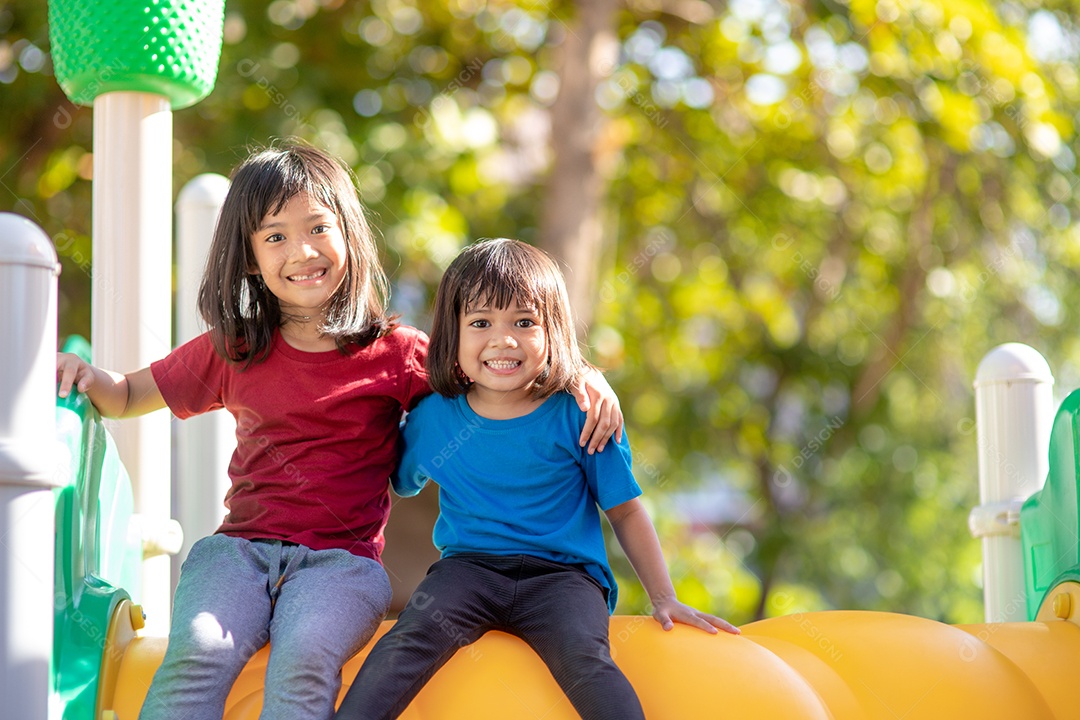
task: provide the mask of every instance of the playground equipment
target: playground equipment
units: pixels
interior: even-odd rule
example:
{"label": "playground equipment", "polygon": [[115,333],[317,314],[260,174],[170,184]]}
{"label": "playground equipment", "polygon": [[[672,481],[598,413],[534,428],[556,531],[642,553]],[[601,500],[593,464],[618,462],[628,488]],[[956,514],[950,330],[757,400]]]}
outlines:
{"label": "playground equipment", "polygon": [[[0,285],[8,311],[0,314],[0,365],[7,380],[0,382],[0,538],[0,670],[0,697],[14,699],[12,709],[22,717],[45,717],[53,634],[52,616],[54,456],[51,439],[55,434],[53,392],[45,393],[53,379],[46,363],[56,350],[56,254],[48,235],[24,218],[0,213]],[[24,694],[29,690],[37,694],[32,698]]]}
{"label": "playground equipment", "polygon": [[[711,636],[681,626],[666,634],[648,617],[617,617],[612,620],[612,654],[634,684],[650,717],[826,718],[859,720],[966,717],[1038,720],[1080,717],[1069,677],[1080,664],[1080,578],[1077,499],[1080,391],[1065,399],[1050,429],[1049,368],[1038,353],[1020,345],[994,349],[976,375],[982,503],[970,520],[987,553],[987,623],[957,627],[899,614],[839,611],[791,614],[746,625],[741,636]],[[135,718],[165,648],[162,625],[169,613],[167,572],[143,565],[147,525],[168,525],[168,484],[148,481],[168,474],[167,418],[163,412],[130,435],[125,421],[115,447],[94,409],[77,395],[54,405],[56,255],[43,232],[22,218],[0,213],[0,306],[21,309],[0,318],[0,535],[0,689],[4,715],[26,720]],[[95,105],[94,273],[94,361],[119,368],[141,367],[167,351],[170,223],[171,110],[195,102],[212,88],[221,36],[221,0],[52,1],[49,6],[57,77],[72,101]],[[407,709],[406,718],[574,717],[573,711],[537,657],[517,639],[492,632],[454,657]],[[257,717],[267,653],[264,647],[246,667],[227,702],[226,717],[235,720]],[[367,651],[350,660],[342,674],[348,686]],[[140,629],[144,616],[132,597],[146,605],[158,625]]]}
{"label": "playground equipment", "polygon": [[[235,422],[232,416],[222,410],[190,418],[176,427],[175,444],[174,516],[183,528],[183,543],[177,558],[182,561],[197,540],[215,532],[221,521],[224,497],[230,485],[227,469],[235,446]],[[201,334],[197,310],[197,296],[218,213],[230,184],[225,177],[209,173],[195,177],[181,189],[176,202],[177,268],[176,319],[176,346]],[[174,567],[174,588],[178,577],[179,562]]]}
{"label": "playground equipment", "polygon": [[[109,667],[120,660],[101,648],[116,645],[115,635],[125,627],[131,633],[143,626],[143,613],[123,588],[138,588],[143,550],[132,500],[131,485],[112,440],[86,396],[74,394],[56,403],[58,478],[69,478],[56,494],[56,569],[54,587],[53,714],[68,718],[97,718],[98,697],[108,690]],[[77,336],[66,343],[63,349],[89,359],[89,346]]]}
{"label": "playground equipment", "polygon": [[[635,687],[648,718],[679,720],[714,718],[818,720],[867,720],[983,718],[1046,720],[1077,717],[1070,663],[1080,657],[1080,628],[1072,622],[1016,623],[955,627],[905,615],[883,613],[832,611],[789,615],[743,626],[743,636],[712,636],[684,626],[666,633],[649,617],[615,616],[611,624],[612,655]],[[497,720],[538,717],[567,720],[578,717],[538,657],[517,638],[491,632],[474,645],[462,649],[436,675],[401,716],[405,720]],[[163,651],[163,642],[139,639],[129,645],[117,678],[114,708],[120,718],[134,717]],[[225,720],[253,720],[258,717],[267,653],[264,648],[246,667],[227,701]],[[342,671],[346,684],[354,677],[367,651],[353,658]]]}
{"label": "playground equipment", "polygon": [[987,622],[1019,621],[1033,617],[1037,598],[1031,598],[1025,607],[1024,565],[1018,529],[1022,502],[1040,490],[1047,475],[1047,452],[1053,415],[1052,374],[1044,358],[1032,348],[1018,343],[1010,343],[995,348],[986,355],[978,367],[975,380],[976,422],[980,496],[981,504],[972,510],[968,521],[973,536],[982,539],[984,586],[984,617]]}

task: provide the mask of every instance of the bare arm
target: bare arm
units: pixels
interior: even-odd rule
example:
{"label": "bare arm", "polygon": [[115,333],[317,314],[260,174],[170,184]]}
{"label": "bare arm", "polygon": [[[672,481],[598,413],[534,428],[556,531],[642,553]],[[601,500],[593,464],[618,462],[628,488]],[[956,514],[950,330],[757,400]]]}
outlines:
{"label": "bare arm", "polygon": [[606,513],[616,536],[632,565],[649,597],[654,609],[653,616],[665,630],[670,630],[676,622],[684,623],[714,634],[720,629],[733,634],[740,634],[739,630],[724,619],[698,610],[678,601],[655,529],[643,505],[636,498],[610,509]]}
{"label": "bare arm", "polygon": [[67,396],[72,389],[85,393],[102,416],[112,418],[134,417],[165,407],[165,402],[148,367],[125,375],[104,370],[88,364],[75,355],[66,353],[57,353],[57,366],[58,394],[62,398]]}

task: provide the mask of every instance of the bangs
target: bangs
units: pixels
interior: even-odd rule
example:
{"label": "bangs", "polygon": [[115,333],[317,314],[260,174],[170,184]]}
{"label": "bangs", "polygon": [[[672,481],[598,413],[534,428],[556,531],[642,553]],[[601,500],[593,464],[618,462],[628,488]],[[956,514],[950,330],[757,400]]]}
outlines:
{"label": "bangs", "polygon": [[536,310],[540,308],[539,293],[535,287],[523,283],[519,283],[496,286],[486,285],[482,280],[477,282],[464,289],[461,305],[461,313],[467,313],[484,308],[500,310],[516,305]]}
{"label": "bangs", "polygon": [[485,307],[501,310],[515,304],[538,310],[544,307],[551,292],[550,274],[546,272],[528,257],[519,253],[505,252],[493,252],[484,261],[469,269],[463,274],[459,297],[459,312],[466,313]]}
{"label": "bangs", "polygon": [[340,215],[338,205],[335,201],[335,192],[340,184],[337,179],[328,175],[323,168],[287,152],[268,151],[250,161],[246,188],[247,202],[241,205],[241,227],[246,237],[250,237],[260,226],[267,215],[278,215],[295,196],[306,193],[325,207]]}

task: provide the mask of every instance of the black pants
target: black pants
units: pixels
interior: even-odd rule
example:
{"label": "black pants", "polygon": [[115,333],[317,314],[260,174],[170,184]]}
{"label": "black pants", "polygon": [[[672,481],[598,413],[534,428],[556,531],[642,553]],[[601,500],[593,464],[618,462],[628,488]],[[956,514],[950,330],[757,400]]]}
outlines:
{"label": "black pants", "polygon": [[339,720],[379,720],[398,717],[440,667],[461,648],[471,644],[489,630],[499,630],[521,637],[542,659],[578,713],[585,719],[631,720],[645,717],[633,687],[611,659],[608,637],[609,615],[604,591],[598,582],[580,568],[527,556],[500,556],[470,554],[449,557],[433,564],[391,630],[372,649],[335,716]]}

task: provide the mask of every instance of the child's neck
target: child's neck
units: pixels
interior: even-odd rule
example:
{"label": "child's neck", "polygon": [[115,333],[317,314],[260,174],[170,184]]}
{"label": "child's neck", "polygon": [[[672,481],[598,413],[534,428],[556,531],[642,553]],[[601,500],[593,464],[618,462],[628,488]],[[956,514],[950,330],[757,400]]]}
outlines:
{"label": "child's neck", "polygon": [[304,319],[290,319],[280,326],[281,335],[287,344],[295,349],[307,352],[321,352],[337,349],[335,340],[321,332],[321,317],[311,317]]}
{"label": "child's neck", "polygon": [[494,391],[474,385],[467,392],[466,399],[471,409],[478,415],[486,419],[499,420],[513,419],[527,415],[535,410],[543,404],[545,399],[534,398],[528,388],[512,392]]}

